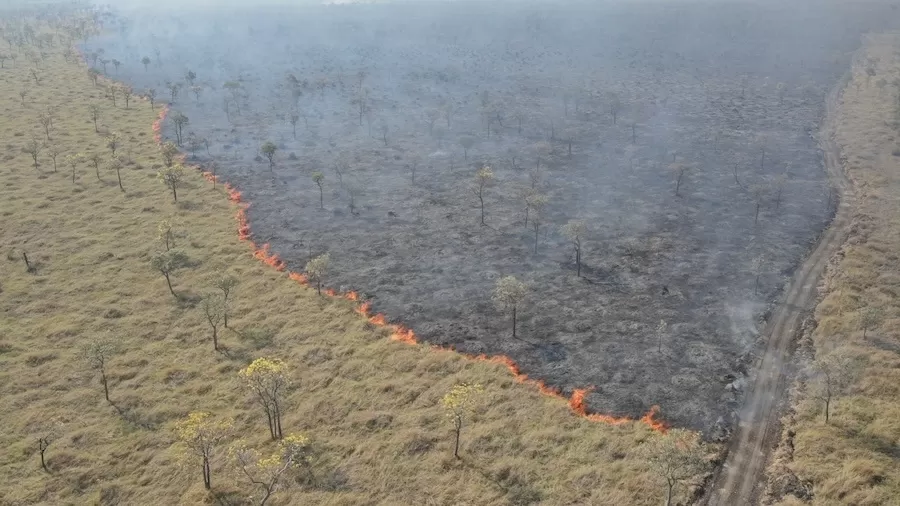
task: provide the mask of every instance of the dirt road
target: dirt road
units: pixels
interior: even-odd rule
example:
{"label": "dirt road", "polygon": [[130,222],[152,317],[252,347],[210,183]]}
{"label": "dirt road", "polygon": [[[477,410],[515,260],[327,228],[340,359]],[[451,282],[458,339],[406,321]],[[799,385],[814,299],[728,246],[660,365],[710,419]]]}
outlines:
{"label": "dirt road", "polygon": [[764,353],[758,360],[754,378],[739,417],[739,424],[731,441],[726,461],[715,477],[703,504],[710,506],[739,506],[757,504],[767,460],[779,436],[780,405],[785,389],[786,376],[784,366],[790,359],[791,345],[804,311],[811,309],[817,298],[817,284],[829,260],[846,239],[853,202],[852,189],[840,165],[839,150],[833,140],[837,108],[842,91],[847,81],[846,77],[828,94],[825,119],[820,132],[820,144],[824,153],[826,169],[840,197],[840,203],[833,222],[823,235],[814,251],[798,269],[784,293],[782,302],[767,326],[764,335],[768,336]]}

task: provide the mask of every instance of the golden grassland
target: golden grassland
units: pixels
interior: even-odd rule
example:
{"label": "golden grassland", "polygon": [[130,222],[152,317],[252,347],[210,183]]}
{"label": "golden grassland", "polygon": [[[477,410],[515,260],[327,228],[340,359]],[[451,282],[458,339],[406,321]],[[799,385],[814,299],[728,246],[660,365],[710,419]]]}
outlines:
{"label": "golden grassland", "polygon": [[[856,193],[852,227],[848,241],[830,264],[822,290],[823,297],[815,311],[816,326],[800,351],[818,356],[845,345],[868,364],[846,394],[833,402],[831,421],[826,424],[822,415],[822,403],[810,394],[810,385],[802,380],[796,389],[794,410],[785,420],[783,440],[770,471],[770,486],[794,481],[793,488],[807,489],[812,499],[802,500],[789,494],[778,504],[855,505],[900,505],[900,319],[900,271],[900,157],[893,155],[900,138],[896,125],[900,71],[900,36],[893,33],[868,37],[839,105],[835,140],[841,149],[841,161]],[[870,308],[879,308],[884,321],[862,333],[859,316]],[[866,65],[875,65],[875,76],[867,75]]]}
{"label": "golden grassland", "polygon": [[[454,353],[398,343],[356,313],[353,302],[320,296],[253,258],[248,244],[237,239],[235,211],[221,185],[214,189],[198,172],[190,171],[180,189],[177,205],[155,173],[162,163],[150,128],[158,113],[146,101],[112,104],[101,87],[93,86],[83,65],[65,62],[58,47],[36,68],[41,84],[36,86],[25,57],[0,71],[0,249],[0,504],[241,504],[252,491],[221,451],[214,456],[211,495],[203,489],[199,462],[183,463],[174,447],[173,423],[196,410],[234,419],[239,437],[263,451],[272,450],[263,412],[239,383],[237,372],[257,356],[283,359],[290,368],[291,387],[285,399],[284,432],[308,435],[316,449],[314,484],[279,491],[268,504],[587,504],[634,505],[659,504],[664,489],[650,477],[634,451],[652,434],[644,424],[605,425],[574,415],[562,399],[540,394],[535,387],[517,382],[502,365],[468,360]],[[239,278],[228,328],[219,337],[226,352],[214,352],[210,330],[196,300],[211,288],[210,277],[222,268]],[[452,458],[452,428],[438,402],[449,389],[461,382],[484,384],[485,395],[463,432],[462,460]],[[164,278],[149,267],[149,258],[164,247],[157,239],[157,223],[173,217],[182,223],[176,245],[188,253],[193,265],[172,275],[178,300],[169,293]],[[88,163],[79,163],[75,183],[62,158],[75,152],[109,154],[104,137],[115,131],[124,140],[119,152],[130,160],[122,171],[124,193],[117,186],[115,172],[101,165],[99,180]],[[79,356],[79,350],[93,339],[113,338],[122,350],[108,365],[112,405],[104,400],[98,376]],[[56,171],[45,147],[36,169],[23,148],[33,137],[47,141],[38,117],[49,105],[58,108],[50,142],[61,148]],[[58,435],[47,450],[49,473],[41,470],[37,441],[53,425]],[[101,108],[100,133],[95,133],[88,109],[93,103]],[[28,273],[21,254],[26,253],[37,271]],[[19,92],[28,89],[23,105]]]}

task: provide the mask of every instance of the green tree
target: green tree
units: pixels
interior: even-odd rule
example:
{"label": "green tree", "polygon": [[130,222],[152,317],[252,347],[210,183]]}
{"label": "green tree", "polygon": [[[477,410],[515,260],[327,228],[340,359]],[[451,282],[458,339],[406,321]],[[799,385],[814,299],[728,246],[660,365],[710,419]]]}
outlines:
{"label": "green tree", "polygon": [[281,414],[281,406],[283,391],[288,387],[287,370],[286,365],[279,359],[258,358],[245,368],[239,371],[239,376],[263,408],[267,417],[268,426],[272,440],[282,439]]}
{"label": "green tree", "polygon": [[188,256],[183,251],[172,249],[167,251],[158,253],[151,258],[151,267],[161,273],[165,278],[171,294],[177,298],[177,296],[172,286],[170,277],[175,271],[188,266],[189,262]]}
{"label": "green tree", "polygon": [[655,434],[639,448],[639,452],[642,461],[646,462],[651,472],[664,484],[666,491],[665,506],[671,506],[673,503],[676,486],[697,478],[706,473],[709,468],[709,461],[707,457],[707,450],[698,433],[693,432],[682,429],[673,429],[663,433]]}
{"label": "green tree", "polygon": [[237,444],[232,449],[234,460],[239,470],[249,482],[260,490],[259,506],[264,506],[275,492],[289,485],[290,481],[284,479],[285,475],[292,470],[304,469],[311,477],[312,471],[312,448],[309,438],[300,434],[289,434],[279,441],[276,450],[267,456],[262,453],[243,444]]}
{"label": "green tree", "polygon": [[174,202],[177,202],[177,187],[182,180],[184,175],[184,170],[182,165],[179,164],[162,168],[157,172],[158,179],[164,183],[168,188],[172,190]]}
{"label": "green tree", "polygon": [[102,339],[95,339],[82,347],[80,351],[80,356],[88,365],[92,369],[96,371],[100,374],[100,379],[104,392],[105,401],[110,402],[107,372],[108,364],[112,357],[118,353],[119,349],[116,343],[108,339]]}
{"label": "green tree", "polygon": [[274,159],[277,150],[277,146],[270,141],[266,141],[260,148],[260,152],[269,160],[270,170],[273,169],[275,164]]}
{"label": "green tree", "polygon": [[317,293],[321,296],[321,287],[327,274],[330,261],[330,255],[325,253],[310,260],[306,265],[306,272],[309,279],[315,282]]}
{"label": "green tree", "polygon": [[233,421],[229,419],[215,419],[209,412],[192,412],[185,418],[176,423],[174,431],[182,450],[182,455],[187,458],[199,458],[201,462],[204,486],[206,490],[211,490],[211,462],[221,442],[232,434],[233,428]]}
{"label": "green tree", "polygon": [[443,396],[441,402],[446,412],[446,415],[453,425],[455,439],[454,448],[454,457],[458,459],[461,433],[463,425],[467,418],[470,418],[484,389],[480,384],[457,384],[448,393]]}

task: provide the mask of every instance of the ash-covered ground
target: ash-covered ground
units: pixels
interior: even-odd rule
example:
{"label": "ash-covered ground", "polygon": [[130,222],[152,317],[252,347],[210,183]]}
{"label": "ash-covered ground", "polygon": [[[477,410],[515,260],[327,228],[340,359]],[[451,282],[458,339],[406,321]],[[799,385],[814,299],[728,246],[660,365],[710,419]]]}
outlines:
{"label": "ash-covered ground", "polygon": [[[707,430],[730,424],[765,315],[830,218],[834,204],[816,139],[826,93],[848,66],[862,31],[893,10],[860,4],[710,2],[571,4],[457,2],[168,11],[134,9],[106,16],[109,32],[84,48],[89,62],[143,94],[149,88],[189,119],[181,144],[195,163],[216,164],[218,174],[241,189],[252,205],[249,214],[255,241],[268,244],[296,271],[312,257],[328,251],[332,260],[327,285],[356,289],[372,299],[374,309],[413,328],[421,339],[473,353],[508,354],[530,375],[567,390],[592,385],[591,410],[636,417],[657,403],[667,421]],[[519,337],[512,338],[509,317],[490,302],[495,281],[510,274],[528,283],[530,295],[519,310]],[[576,275],[573,246],[559,228],[576,218],[585,222],[582,277]],[[478,168],[489,165],[495,177],[484,191],[485,226],[473,185]],[[266,141],[277,145],[273,168],[259,150]],[[175,128],[167,121],[165,137],[175,140]],[[312,175],[324,174],[321,195]],[[543,209],[533,194],[547,197]]]}

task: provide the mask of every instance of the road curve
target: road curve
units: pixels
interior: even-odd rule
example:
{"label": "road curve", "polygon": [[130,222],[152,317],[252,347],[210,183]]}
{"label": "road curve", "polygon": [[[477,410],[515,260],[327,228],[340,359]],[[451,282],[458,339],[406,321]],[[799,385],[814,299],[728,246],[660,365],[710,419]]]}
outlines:
{"label": "road curve", "polygon": [[842,91],[848,80],[849,72],[829,94],[826,101],[826,113],[819,136],[819,142],[824,154],[826,170],[839,196],[839,205],[833,221],[821,237],[815,249],[798,269],[784,292],[783,299],[765,329],[765,351],[757,361],[753,382],[746,396],[739,417],[739,422],[731,441],[724,466],[716,473],[705,497],[700,503],[709,506],[740,506],[753,505],[758,502],[768,457],[777,441],[780,415],[779,405],[785,391],[786,376],[784,366],[790,360],[792,343],[804,312],[811,309],[817,298],[816,288],[829,260],[844,242],[847,236],[853,202],[852,188],[841,167],[839,147],[833,141],[837,109]]}

